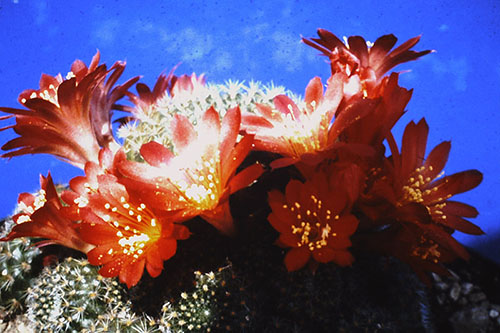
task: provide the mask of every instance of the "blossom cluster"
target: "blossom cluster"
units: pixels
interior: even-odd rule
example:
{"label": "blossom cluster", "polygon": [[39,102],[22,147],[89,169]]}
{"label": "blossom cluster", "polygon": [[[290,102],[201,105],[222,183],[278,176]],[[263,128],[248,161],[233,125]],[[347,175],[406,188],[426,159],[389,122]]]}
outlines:
{"label": "blossom cluster", "polygon": [[[35,194],[24,193],[19,196],[19,209],[13,217],[15,225],[3,241],[24,237],[40,238],[38,245],[58,244],[86,253],[90,264],[101,266],[99,273],[105,277],[116,277],[130,288],[139,282],[145,270],[154,278],[162,272],[164,262],[175,255],[179,241],[189,238],[191,233],[185,222],[198,216],[229,237],[238,232],[231,213],[229,196],[259,181],[263,173],[272,173],[282,168],[293,171],[284,189],[273,189],[268,192],[269,224],[279,233],[276,244],[288,250],[284,258],[285,269],[293,271],[307,266],[314,271],[320,263],[333,262],[341,266],[353,264],[353,248],[394,256],[408,263],[424,281],[428,272],[446,273],[443,264],[457,258],[468,259],[468,252],[451,236],[456,230],[477,236],[484,232],[467,220],[478,215],[475,208],[449,198],[476,187],[482,181],[482,174],[475,169],[445,176],[443,172],[451,145],[445,141],[426,154],[428,127],[425,119],[407,124],[399,148],[391,130],[404,112],[413,92],[398,85],[399,73],[389,71],[399,64],[420,58],[432,51],[412,51],[420,37],[415,37],[394,48],[397,38],[387,34],[370,43],[356,35],[342,41],[326,30],[318,29],[319,38],[303,38],[304,43],[322,52],[329,60],[331,72],[325,86],[319,77],[312,78],[306,88],[304,100],[283,92],[268,98],[249,98],[250,107],[218,100],[203,76],[161,74],[152,90],[135,77],[117,85],[125,67],[124,62],[117,62],[108,69],[97,52],[88,67],[77,59],[67,76],[42,75],[39,88],[20,93],[19,101],[23,108],[0,107],[5,114],[0,120],[16,122],[1,129],[13,129],[18,136],[2,146],[6,158],[29,154],[49,153],[83,170],[85,175],[73,178],[63,190],[56,189],[50,174],[41,177],[41,189]],[[117,119],[120,133],[132,133],[134,128],[143,127],[139,145],[121,144],[114,134],[112,121],[115,110],[127,112],[127,116]],[[268,164],[247,158],[252,151],[263,151],[275,158]],[[129,91],[135,84],[137,93]]]}

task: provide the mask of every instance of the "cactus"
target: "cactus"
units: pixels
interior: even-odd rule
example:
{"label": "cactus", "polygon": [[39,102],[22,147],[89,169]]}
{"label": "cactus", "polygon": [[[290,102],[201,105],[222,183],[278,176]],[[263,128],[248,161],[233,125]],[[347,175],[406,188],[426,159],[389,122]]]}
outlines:
{"label": "cactus", "polygon": [[194,125],[204,111],[213,106],[222,117],[228,108],[238,106],[243,111],[255,112],[255,103],[270,104],[275,96],[281,94],[286,94],[299,104],[304,104],[299,95],[294,95],[283,87],[272,84],[265,85],[259,82],[251,81],[247,86],[242,82],[228,80],[225,84],[218,84],[196,85],[196,91],[185,98],[181,97],[172,98],[167,96],[151,107],[148,113],[141,114],[139,118],[140,122],[125,125],[118,130],[118,134],[124,141],[123,147],[130,159],[141,161],[139,150],[142,144],[152,141],[156,141],[173,150],[169,123],[173,115],[179,113],[187,116]]}
{"label": "cactus", "polygon": [[[0,243],[0,309],[8,316],[14,315],[24,308],[25,291],[28,286],[33,274],[32,266],[35,259],[40,253],[39,249],[33,246],[32,241],[27,238],[20,238],[5,242]],[[10,218],[3,221],[2,230],[0,234],[3,238],[15,223]]]}
{"label": "cactus", "polygon": [[54,267],[48,266],[44,268],[40,275],[33,280],[27,291],[26,301],[28,318],[34,323],[37,328],[43,328],[55,332],[68,332],[72,331],[77,332],[90,327],[103,313],[110,312],[114,309],[123,307],[122,292],[122,287],[113,279],[104,278],[98,275],[96,267],[92,266],[85,260],[69,257]]}

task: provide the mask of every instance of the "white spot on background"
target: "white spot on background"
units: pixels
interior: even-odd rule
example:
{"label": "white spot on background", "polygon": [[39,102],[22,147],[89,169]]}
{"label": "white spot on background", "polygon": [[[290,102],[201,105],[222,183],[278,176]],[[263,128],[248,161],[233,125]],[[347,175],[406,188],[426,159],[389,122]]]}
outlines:
{"label": "white spot on background", "polygon": [[233,61],[230,53],[225,51],[215,56],[215,62],[213,67],[213,71],[222,71],[227,70],[231,68],[233,64]]}
{"label": "white spot on background", "polygon": [[209,53],[213,48],[213,43],[211,35],[201,33],[193,28],[189,27],[181,31],[178,36],[178,41],[179,47],[181,54],[181,60],[186,62],[194,60],[200,59]]}
{"label": "white spot on background", "polygon": [[459,91],[465,91],[467,88],[467,84],[466,80],[468,72],[469,71],[467,61],[465,57],[461,57],[457,58],[452,58],[445,62],[435,58],[431,60],[433,63],[432,69],[435,74],[446,77],[451,75],[454,88]]}
{"label": "white spot on background", "polygon": [[291,72],[298,70],[302,67],[302,64],[304,56],[304,49],[300,42],[298,38],[292,34],[281,31],[275,31],[271,37],[275,43],[272,58],[276,63],[284,67],[286,71]]}
{"label": "white spot on background", "polygon": [[[47,2],[39,1],[41,2],[36,2],[35,7],[35,24],[38,25],[42,25],[47,21],[48,13],[48,4]],[[13,3],[17,3],[19,2],[15,2]]]}
{"label": "white spot on background", "polygon": [[104,21],[98,25],[97,29],[94,30],[94,37],[99,41],[103,43],[110,43],[114,41],[116,36],[116,33],[119,32],[119,28],[120,24],[118,20],[114,19],[109,19]]}
{"label": "white spot on background", "polygon": [[449,30],[449,26],[446,24],[441,24],[439,28],[438,29],[443,32]]}

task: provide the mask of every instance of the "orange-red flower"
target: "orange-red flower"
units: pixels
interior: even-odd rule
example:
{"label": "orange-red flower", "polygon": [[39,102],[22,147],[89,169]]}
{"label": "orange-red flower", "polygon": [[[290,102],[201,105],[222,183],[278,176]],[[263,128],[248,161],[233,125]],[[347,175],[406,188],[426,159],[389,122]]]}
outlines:
{"label": "orange-red flower", "polygon": [[385,74],[391,69],[399,64],[416,59],[433,51],[428,50],[417,52],[410,49],[419,42],[420,36],[412,38],[391,51],[398,39],[392,34],[380,37],[372,44],[366,42],[364,38],[360,36],[352,36],[346,39],[345,43],[338,39],[335,35],[328,31],[323,29],[318,29],[319,38],[301,38],[304,43],[320,51],[330,59],[332,74],[342,73],[345,82],[344,91],[346,97],[361,93],[371,98],[376,91],[376,87]]}
{"label": "orange-red flower", "polygon": [[222,232],[229,234],[233,232],[233,221],[230,213],[228,199],[231,194],[247,186],[259,177],[263,171],[262,165],[255,164],[244,169],[236,174],[236,170],[251,149],[253,137],[247,134],[236,145],[241,119],[239,107],[228,110],[221,123],[218,113],[211,107],[204,114],[195,129],[186,116],[178,114],[173,117],[172,129],[175,154],[162,145],[155,142],[151,142],[142,146],[141,153],[147,163],[126,161],[122,154],[122,162],[117,162],[118,168],[139,191],[141,196],[161,210],[179,213],[178,220],[184,220],[198,215]]}
{"label": "orange-red flower", "polygon": [[435,225],[431,224],[423,224],[405,223],[403,224],[394,224],[380,232],[364,237],[360,240],[360,244],[367,250],[377,252],[395,257],[408,264],[422,281],[430,286],[431,282],[427,272],[433,272],[442,275],[448,275],[449,273],[442,263],[448,263],[459,258],[468,260],[469,255],[464,247],[450,235],[450,233]]}
{"label": "orange-red flower", "polygon": [[[400,153],[391,135],[388,142],[392,152],[392,161],[393,169],[388,179],[391,183],[393,193],[389,196],[397,210],[416,204],[425,207],[433,222],[443,227],[477,235],[483,234],[481,229],[463,218],[476,217],[478,213],[475,208],[464,203],[448,200],[454,195],[470,190],[480,184],[482,180],[482,174],[476,170],[463,171],[449,176],[442,177],[442,171],[447,161],[451,145],[449,141],[443,142],[434,148],[425,159],[425,154],[428,132],[428,126],[424,118],[418,123],[410,122],[405,129],[403,137],[402,147]],[[403,213],[407,216],[411,210],[407,210]]]}
{"label": "orange-red flower", "polygon": [[[82,168],[87,161],[97,162],[100,147],[119,148],[113,137],[110,119],[114,103],[123,96],[129,87],[137,81],[138,77],[132,79],[123,84],[113,87],[124,70],[125,64],[117,61],[108,71],[105,65],[98,66],[99,58],[99,52],[94,57],[89,67],[78,59],[71,65],[71,70],[64,79],[60,74],[54,77],[45,74],[41,77],[39,90],[26,90],[19,95],[19,102],[28,109],[0,108],[4,112],[14,114],[17,124],[2,128],[1,131],[12,127],[19,136],[5,144],[1,149],[9,151],[1,156],[10,157],[27,154],[44,153],[52,154],[72,164]],[[111,73],[106,82],[104,78]]]}
{"label": "orange-red flower", "polygon": [[0,240],[6,241],[21,237],[45,238],[36,244],[40,246],[52,244],[59,244],[86,253],[94,246],[84,241],[76,231],[77,224],[66,213],[65,208],[62,204],[51,177],[50,174],[46,177],[40,176],[41,190],[35,195],[24,193],[19,196],[19,204],[20,212],[14,215],[13,219],[16,224],[7,236]]}
{"label": "orange-red flower", "polygon": [[146,201],[136,196],[134,191],[119,183],[119,178],[109,172],[111,151],[105,150],[100,153],[101,165],[97,165],[92,162],[88,162],[85,167],[87,174],[82,177],[76,177],[70,181],[71,191],[65,191],[62,196],[65,202],[69,204],[74,217],[80,220],[77,230],[81,238],[96,247],[87,253],[89,262],[94,265],[103,265],[99,272],[102,276],[109,277],[119,276],[120,281],[127,284],[129,288],[137,284],[141,277],[145,267],[152,277],[158,276],[163,268],[163,262],[175,254],[177,247],[177,240],[189,238],[189,230],[184,226],[176,224],[167,216],[163,215]]}
{"label": "orange-red flower", "polygon": [[328,87],[323,93],[323,86],[319,77],[312,79],[306,88],[305,99],[305,106],[302,110],[289,98],[284,95],[276,96],[274,100],[274,109],[266,105],[256,105],[260,115],[248,113],[243,115],[242,124],[242,129],[247,133],[255,135],[254,144],[254,149],[267,151],[281,154],[283,157],[272,162],[271,167],[277,168],[294,164],[300,161],[310,164],[317,164],[325,158],[325,154],[333,147],[339,134],[347,127],[367,114],[376,102],[366,99],[359,100],[352,104],[333,121],[338,106],[343,97],[342,88],[343,84],[337,74],[328,79]]}
{"label": "orange-red flower", "polygon": [[272,211],[268,218],[269,222],[280,234],[278,245],[291,248],[286,255],[285,262],[288,271],[300,269],[309,262],[314,263],[334,262],[342,266],[350,265],[354,259],[347,248],[351,246],[350,236],[356,231],[359,222],[350,212],[351,204],[344,188],[335,186],[338,182],[333,175],[329,177],[324,173],[318,173],[304,183],[296,180],[291,180],[286,187],[285,194],[275,190],[269,192],[269,201]]}

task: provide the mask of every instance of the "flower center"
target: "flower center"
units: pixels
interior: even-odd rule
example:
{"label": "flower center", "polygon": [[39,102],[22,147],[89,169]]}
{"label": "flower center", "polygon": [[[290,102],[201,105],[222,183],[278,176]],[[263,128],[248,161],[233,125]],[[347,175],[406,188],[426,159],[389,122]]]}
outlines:
{"label": "flower center", "polygon": [[[285,204],[283,208],[289,208],[296,216],[298,223],[291,225],[292,233],[297,235],[301,238],[297,244],[298,247],[307,246],[310,251],[324,247],[328,244],[328,239],[330,236],[335,237],[337,233],[333,233],[331,226],[327,223],[332,217],[332,212],[328,209],[324,209],[321,200],[314,195],[311,195],[307,208],[296,202],[289,207]],[[340,219],[337,214],[333,219]]]}
{"label": "flower center", "polygon": [[[109,203],[105,203],[104,207],[109,213],[100,217],[115,228],[117,237],[119,237],[118,244],[121,246],[123,254],[130,255],[136,259],[144,253],[145,248],[148,244],[156,242],[161,236],[161,226],[157,224],[157,220],[150,210],[142,203],[137,206],[130,204],[124,197],[120,197],[121,206],[113,206]],[[107,252],[110,256],[113,252],[112,248]]]}
{"label": "flower center", "polygon": [[412,202],[422,203],[425,201],[425,197],[433,192],[437,191],[439,189],[437,187],[429,188],[429,184],[434,180],[442,176],[442,173],[433,179],[430,177],[424,177],[424,173],[434,170],[432,166],[426,167],[427,166],[422,166],[415,169],[415,170],[408,179],[407,184],[402,187],[403,192],[401,201],[400,199],[397,205],[401,206],[407,203]]}
{"label": "flower center", "polygon": [[180,180],[170,178],[180,192],[179,199],[181,201],[188,201],[196,210],[207,210],[212,209],[217,206],[220,195],[219,193],[220,181],[218,175],[218,156],[207,160],[203,159],[194,162],[194,167],[184,168],[180,170],[181,173]]}
{"label": "flower center", "polygon": [[432,240],[428,239],[421,235],[420,244],[414,247],[412,251],[412,255],[418,257],[423,260],[429,260],[434,263],[438,263],[440,258],[441,254],[438,249],[439,245]]}

